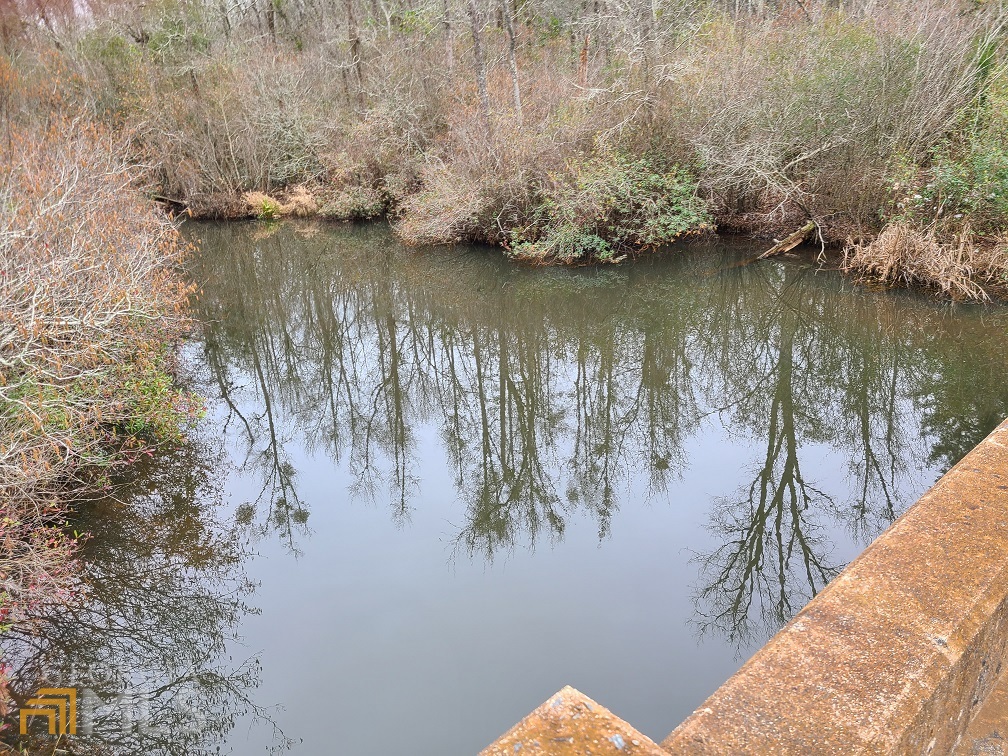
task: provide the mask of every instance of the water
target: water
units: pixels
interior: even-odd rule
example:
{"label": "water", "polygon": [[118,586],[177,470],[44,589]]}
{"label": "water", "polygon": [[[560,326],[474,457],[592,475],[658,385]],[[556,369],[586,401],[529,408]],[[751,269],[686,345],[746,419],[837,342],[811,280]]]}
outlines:
{"label": "water", "polygon": [[907,506],[1008,414],[1006,310],[946,305],[912,294],[869,292],[793,258],[743,265],[754,249],[717,241],[615,267],[539,270],[510,263],[494,250],[458,248],[415,253],[398,247],[384,227],[206,225],[187,229],[202,242],[190,272],[201,285],[201,336],[184,350],[196,386],[208,399],[208,416],[185,449],[153,458],[119,498],[85,510],[79,526],[95,533],[83,556],[94,594],[86,612],[57,618],[17,655],[26,680],[55,665],[64,677],[87,674],[103,704],[124,687],[149,694],[142,717],[164,727],[114,728],[113,706],[100,707],[96,738],[127,751],[192,753],[221,744],[239,753],[258,753],[292,739],[295,753],[475,753],[565,683],[576,686],[655,739],[663,737]]}

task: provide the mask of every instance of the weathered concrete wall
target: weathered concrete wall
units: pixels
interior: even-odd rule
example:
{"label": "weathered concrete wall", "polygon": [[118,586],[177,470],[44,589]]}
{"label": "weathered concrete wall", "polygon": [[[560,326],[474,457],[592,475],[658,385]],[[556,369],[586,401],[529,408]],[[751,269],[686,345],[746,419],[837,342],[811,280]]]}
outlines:
{"label": "weathered concrete wall", "polygon": [[1008,744],[1006,726],[1008,722],[1008,674],[1004,670],[995,686],[974,716],[966,732],[952,753],[953,756],[1003,756],[1008,750]]}
{"label": "weathered concrete wall", "polygon": [[949,753],[999,676],[1008,632],[1008,420],[934,486],[744,666],[661,744],[671,753]]}
{"label": "weathered concrete wall", "polygon": [[[1008,640],[1008,424],[1007,420],[933,487],[660,745],[665,752],[696,754],[776,753],[789,754],[950,753],[957,746],[972,718],[1000,678]],[[531,753],[604,753],[609,741],[575,736],[582,709],[569,709],[552,699],[484,752],[492,755],[535,744]],[[646,737],[634,736],[643,753],[661,753]],[[606,712],[613,722],[596,721],[601,730],[630,726]],[[582,696],[571,688],[557,694]]]}

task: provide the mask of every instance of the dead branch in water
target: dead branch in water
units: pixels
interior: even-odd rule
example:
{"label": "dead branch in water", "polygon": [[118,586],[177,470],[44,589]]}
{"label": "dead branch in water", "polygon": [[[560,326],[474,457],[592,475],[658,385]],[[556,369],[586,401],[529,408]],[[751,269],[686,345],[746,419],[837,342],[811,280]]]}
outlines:
{"label": "dead branch in water", "polygon": [[809,220],[802,228],[794,232],[760,255],[757,259],[764,259],[779,254],[789,252],[803,242],[808,236],[817,227],[815,221]]}

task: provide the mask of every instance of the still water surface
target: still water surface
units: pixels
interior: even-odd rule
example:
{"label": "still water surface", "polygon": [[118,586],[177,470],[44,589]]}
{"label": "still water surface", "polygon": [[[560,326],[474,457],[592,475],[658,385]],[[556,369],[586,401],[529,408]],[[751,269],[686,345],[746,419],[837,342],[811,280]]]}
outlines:
{"label": "still water surface", "polygon": [[81,668],[104,664],[153,692],[150,717],[170,724],[178,709],[158,704],[183,687],[205,720],[184,742],[168,727],[107,737],[115,748],[192,754],[221,744],[237,753],[260,753],[291,738],[295,753],[473,754],[562,685],[573,684],[657,740],[663,737],[920,494],[1008,414],[1008,312],[943,304],[905,293],[871,293],[795,259],[740,265],[754,250],[719,242],[598,269],[530,269],[479,247],[407,252],[381,227],[206,225],[187,229],[202,242],[191,273],[202,286],[200,338],[185,349],[195,383],[208,400],[208,416],[185,449],[158,457],[119,498],[87,509],[82,522],[94,535],[84,553],[93,601],[73,622],[54,619],[49,637],[22,655],[27,669],[63,657]]}

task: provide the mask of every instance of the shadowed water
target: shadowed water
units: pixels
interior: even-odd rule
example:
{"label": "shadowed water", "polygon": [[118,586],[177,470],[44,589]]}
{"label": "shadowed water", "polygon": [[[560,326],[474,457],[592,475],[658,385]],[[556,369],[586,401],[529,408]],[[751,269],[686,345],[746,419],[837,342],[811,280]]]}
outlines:
{"label": "shadowed water", "polygon": [[[203,704],[219,727],[191,732],[183,753],[224,741],[243,754],[294,739],[299,753],[475,753],[561,685],[572,683],[656,739],[665,735],[936,479],[1008,414],[1006,311],[945,305],[903,293],[871,293],[797,260],[740,265],[754,250],[719,242],[599,269],[531,269],[510,263],[493,250],[462,248],[417,253],[402,249],[383,227],[197,225],[188,230],[202,242],[190,272],[203,288],[197,311],[203,330],[186,354],[210,409],[196,448],[159,462],[113,505],[84,514],[94,537],[84,555],[102,612],[142,589],[147,622],[135,643],[151,638],[231,681]],[[195,615],[115,564],[149,564],[152,577],[175,561],[171,548],[135,542],[120,521],[137,517],[131,506],[173,534],[190,580],[182,589],[206,602]],[[45,635],[38,653],[84,666],[116,643],[98,631]],[[147,680],[170,676],[163,654],[133,674]],[[148,751],[176,748],[150,740]],[[203,485],[185,485],[197,469]]]}

